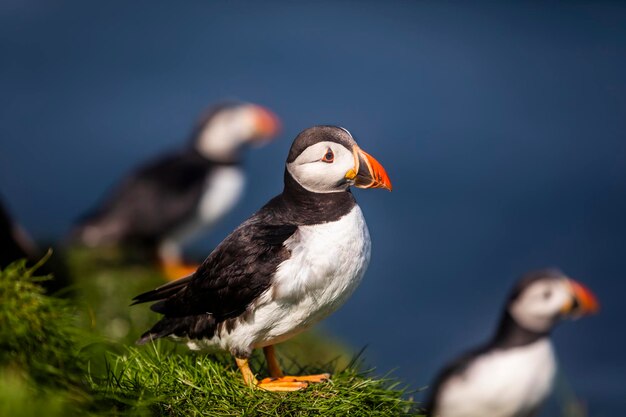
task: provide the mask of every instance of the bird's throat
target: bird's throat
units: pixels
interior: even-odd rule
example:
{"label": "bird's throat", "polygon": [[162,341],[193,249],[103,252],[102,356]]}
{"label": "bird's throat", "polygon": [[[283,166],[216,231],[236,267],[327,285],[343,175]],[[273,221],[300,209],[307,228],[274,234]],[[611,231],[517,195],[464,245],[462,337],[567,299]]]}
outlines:
{"label": "bird's throat", "polygon": [[356,204],[354,197],[350,191],[327,193],[317,193],[307,190],[294,179],[287,169],[285,170],[284,181],[285,183],[282,198],[286,206],[290,208],[294,217],[294,221],[301,225],[325,223],[335,221],[349,213]]}
{"label": "bird's throat", "polygon": [[549,336],[550,332],[539,332],[527,329],[518,324],[507,310],[502,318],[495,335],[490,344],[491,346],[504,349],[517,347],[527,345]]}

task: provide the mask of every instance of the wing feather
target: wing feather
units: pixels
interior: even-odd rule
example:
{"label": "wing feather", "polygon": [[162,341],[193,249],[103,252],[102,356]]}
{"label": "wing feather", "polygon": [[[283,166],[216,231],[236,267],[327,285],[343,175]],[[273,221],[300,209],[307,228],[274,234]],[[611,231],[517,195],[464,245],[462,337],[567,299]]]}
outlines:
{"label": "wing feather", "polygon": [[80,220],[77,232],[79,239],[86,226],[91,230],[97,229],[104,242],[117,243],[130,241],[150,243],[155,241],[164,233],[174,228],[190,216],[195,209],[201,195],[207,173],[211,170],[213,164],[196,153],[189,150],[160,158],[145,165],[127,177],[115,188],[98,208]]}
{"label": "wing feather", "polygon": [[163,319],[141,337],[140,342],[169,335],[186,336],[193,338],[212,337],[218,324],[224,321],[238,316],[245,312],[254,301],[258,297],[270,287],[272,278],[279,264],[289,257],[289,251],[283,243],[297,231],[298,225],[283,221],[268,223],[268,219],[281,219],[271,215],[275,205],[270,203],[236,229],[214,250],[193,275],[158,288],[135,297],[135,303],[157,301],[151,308],[164,315]]}

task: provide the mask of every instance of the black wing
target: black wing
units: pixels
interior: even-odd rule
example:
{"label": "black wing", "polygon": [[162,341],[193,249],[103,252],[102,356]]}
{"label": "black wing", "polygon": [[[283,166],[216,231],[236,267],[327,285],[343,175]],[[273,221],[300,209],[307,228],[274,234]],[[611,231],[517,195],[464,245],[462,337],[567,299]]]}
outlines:
{"label": "black wing", "polygon": [[427,417],[437,417],[432,414],[437,406],[437,402],[442,389],[449,380],[453,377],[461,375],[466,372],[466,371],[474,360],[477,357],[486,351],[487,347],[482,347],[466,353],[465,353],[444,367],[435,379],[433,383],[429,388],[429,395],[425,403],[425,411]]}
{"label": "black wing", "polygon": [[268,205],[234,231],[213,251],[196,272],[191,276],[135,297],[135,303],[158,301],[150,308],[166,316],[141,337],[139,343],[152,339],[169,335],[184,336],[191,338],[211,338],[218,324],[243,314],[256,298],[269,288],[272,277],[278,265],[289,257],[289,250],[282,244],[297,231],[297,225],[289,223],[267,223]]}
{"label": "black wing", "polygon": [[92,231],[96,228],[104,243],[136,242],[141,243],[152,243],[188,218],[195,210],[201,194],[207,174],[213,168],[213,164],[191,149],[163,157],[140,168],[125,179],[96,210],[82,219],[76,232],[80,240],[86,240],[81,236],[87,225]]}
{"label": "black wing", "polygon": [[538,415],[541,410],[541,405],[544,405],[542,404],[538,405],[538,406],[526,411],[526,413],[522,416],[519,417],[534,417]]}

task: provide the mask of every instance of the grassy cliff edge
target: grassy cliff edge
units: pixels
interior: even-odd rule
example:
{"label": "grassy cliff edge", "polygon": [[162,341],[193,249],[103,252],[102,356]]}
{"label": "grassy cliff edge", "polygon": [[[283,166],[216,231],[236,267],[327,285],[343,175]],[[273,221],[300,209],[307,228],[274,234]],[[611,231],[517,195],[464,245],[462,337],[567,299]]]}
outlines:
{"label": "grassy cliff edge", "polygon": [[[107,279],[83,268],[74,269],[82,275],[76,280],[77,300],[56,298],[45,295],[33,270],[27,268],[23,262],[16,262],[0,273],[0,415],[27,416],[45,412],[49,416],[73,415],[220,416],[283,416],[334,415],[367,416],[416,415],[416,406],[397,382],[360,371],[355,363],[346,361],[342,349],[331,343],[326,345],[320,336],[305,335],[292,343],[280,347],[286,370],[294,373],[335,371],[329,383],[313,385],[300,393],[274,393],[251,389],[243,384],[242,379],[231,358],[223,353],[195,353],[165,340],[141,348],[131,344],[137,329],[151,318],[128,309],[127,280],[117,274],[139,272],[127,269],[105,268],[99,274],[108,274]],[[129,286],[152,285],[156,274],[140,271],[146,282]],[[262,375],[266,373],[261,357],[253,359],[253,368]],[[116,320],[118,338],[111,330],[110,320]],[[88,305],[79,300],[90,300]]]}

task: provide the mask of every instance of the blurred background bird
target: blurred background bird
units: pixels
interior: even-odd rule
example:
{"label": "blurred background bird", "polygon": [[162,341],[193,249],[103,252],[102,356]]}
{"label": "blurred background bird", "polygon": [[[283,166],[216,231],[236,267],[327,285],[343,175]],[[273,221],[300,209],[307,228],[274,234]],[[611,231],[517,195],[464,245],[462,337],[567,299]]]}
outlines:
{"label": "blurred background bird", "polygon": [[7,208],[0,198],[0,269],[4,268],[16,260],[24,258],[33,261],[37,261],[38,250],[34,242],[21,226],[13,220],[9,213]]}
{"label": "blurred background bird", "polygon": [[97,247],[118,245],[138,248],[149,254],[157,254],[167,277],[175,279],[193,272],[197,265],[187,265],[183,259],[183,246],[211,227],[233,208],[240,198],[244,188],[245,174],[241,164],[244,148],[253,143],[261,144],[276,136],[280,127],[278,119],[271,111],[258,105],[247,103],[224,103],[211,108],[198,124],[188,144],[179,150],[161,156],[140,166],[121,180],[119,184],[97,208],[82,218],[72,233],[73,239],[89,247]]}
{"label": "blurred background bird", "polygon": [[564,318],[574,318],[598,312],[599,305],[594,295],[581,284],[567,277],[558,270],[543,270],[528,273],[517,283],[508,300],[498,328],[490,342],[481,347],[462,356],[445,367],[429,390],[428,415],[434,417],[534,417],[552,390],[557,369],[557,363],[550,336],[554,326]]}
{"label": "blurred background bird", "polygon": [[31,268],[37,266],[37,275],[46,276],[50,279],[42,280],[42,286],[50,293],[56,293],[57,291],[67,287],[70,283],[68,272],[64,260],[59,256],[50,251],[46,254],[32,238],[28,232],[15,220],[9,211],[6,203],[0,197],[0,269],[4,269],[12,263],[19,260],[26,260],[27,267]]}

